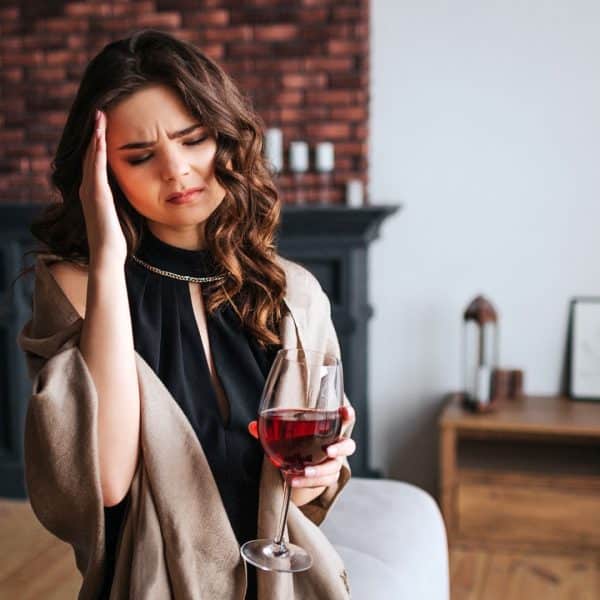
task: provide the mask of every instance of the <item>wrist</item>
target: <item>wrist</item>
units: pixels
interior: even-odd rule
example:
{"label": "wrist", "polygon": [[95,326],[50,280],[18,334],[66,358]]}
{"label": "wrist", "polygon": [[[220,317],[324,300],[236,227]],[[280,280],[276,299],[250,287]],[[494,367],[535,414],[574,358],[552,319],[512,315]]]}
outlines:
{"label": "wrist", "polygon": [[114,253],[106,252],[99,253],[90,253],[89,266],[90,273],[113,273],[123,271],[124,268],[125,258]]}

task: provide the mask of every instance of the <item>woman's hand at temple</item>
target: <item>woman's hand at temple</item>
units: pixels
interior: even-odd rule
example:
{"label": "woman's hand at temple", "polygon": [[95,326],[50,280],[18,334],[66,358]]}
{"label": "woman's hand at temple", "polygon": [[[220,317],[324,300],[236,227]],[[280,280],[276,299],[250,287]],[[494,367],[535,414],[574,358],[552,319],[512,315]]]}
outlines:
{"label": "woman's hand at temple", "polygon": [[[352,455],[356,449],[356,444],[351,438],[343,437],[336,442],[327,447],[329,458],[318,465],[306,467],[303,475],[290,477],[292,488],[292,500],[297,506],[301,506],[309,502],[321,494],[325,488],[338,482],[344,457]],[[342,427],[355,421],[355,410],[350,406],[344,406],[340,409],[342,416]],[[257,421],[255,420],[248,425],[248,429],[251,435],[258,439],[258,432]]]}
{"label": "woman's hand at temple", "polygon": [[106,142],[106,115],[101,111],[97,111],[93,134],[88,145],[83,161],[82,170],[82,179],[79,189],[79,194],[85,221],[90,255],[90,264],[100,262],[116,260],[120,264],[124,264],[127,253],[127,244],[118,217],[111,188],[108,181],[107,153]]}

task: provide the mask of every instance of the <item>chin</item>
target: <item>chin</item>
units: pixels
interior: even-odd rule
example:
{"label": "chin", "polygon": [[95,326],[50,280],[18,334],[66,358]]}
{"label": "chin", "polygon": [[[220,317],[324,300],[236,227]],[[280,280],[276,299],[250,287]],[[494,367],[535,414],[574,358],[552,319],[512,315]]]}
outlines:
{"label": "chin", "polygon": [[159,215],[149,216],[148,218],[166,225],[175,226],[190,226],[199,224],[205,222],[212,214],[217,207],[207,210],[205,207],[194,209],[190,207],[169,207]]}

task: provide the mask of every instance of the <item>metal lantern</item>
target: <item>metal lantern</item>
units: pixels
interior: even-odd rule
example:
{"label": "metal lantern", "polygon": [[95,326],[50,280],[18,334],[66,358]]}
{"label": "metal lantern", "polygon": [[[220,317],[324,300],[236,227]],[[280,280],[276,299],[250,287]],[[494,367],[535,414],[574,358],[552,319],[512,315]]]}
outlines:
{"label": "metal lantern", "polygon": [[465,401],[469,404],[483,409],[490,406],[492,395],[492,375],[498,364],[498,319],[496,311],[491,302],[482,296],[477,296],[468,306],[464,314],[464,389]]}

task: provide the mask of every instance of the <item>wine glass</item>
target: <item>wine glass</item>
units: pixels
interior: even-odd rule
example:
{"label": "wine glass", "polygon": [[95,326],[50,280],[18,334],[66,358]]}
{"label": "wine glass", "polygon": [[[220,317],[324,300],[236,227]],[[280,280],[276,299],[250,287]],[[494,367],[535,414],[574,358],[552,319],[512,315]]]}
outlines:
{"label": "wine glass", "polygon": [[289,479],[295,475],[303,475],[305,466],[317,465],[328,459],[327,447],[338,439],[342,424],[341,408],[343,404],[343,376],[341,361],[333,355],[312,350],[297,348],[279,350],[276,356],[264,386],[259,408],[258,431],[260,441],[267,456],[275,466],[281,470],[284,481],[284,498],[276,536],[272,539],[259,539],[248,541],[241,546],[241,555],[249,563],[265,571],[294,572],[306,571],[312,564],[312,557],[301,546],[285,542],[283,538],[289,506],[291,491]]}

